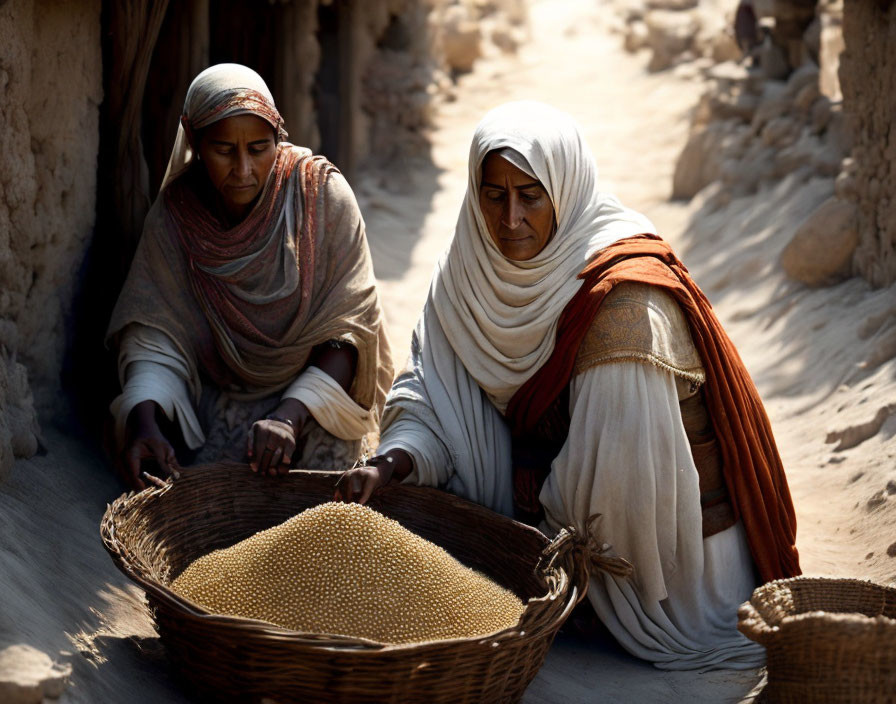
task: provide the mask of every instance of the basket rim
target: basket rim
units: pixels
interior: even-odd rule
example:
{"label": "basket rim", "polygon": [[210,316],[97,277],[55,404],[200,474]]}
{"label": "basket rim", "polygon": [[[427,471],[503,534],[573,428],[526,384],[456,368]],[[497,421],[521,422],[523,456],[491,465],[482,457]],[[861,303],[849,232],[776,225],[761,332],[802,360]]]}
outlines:
{"label": "basket rim", "polygon": [[896,594],[896,584],[883,584],[868,578],[802,575],[794,577],[779,579],[768,582],[756,588],[748,601],[744,602],[738,609],[738,630],[748,637],[764,645],[770,643],[772,639],[792,626],[804,626],[814,622],[823,622],[840,625],[871,626],[896,626],[896,619],[882,614],[870,616],[857,612],[839,612],[820,609],[798,613],[788,613],[782,616],[776,624],[772,625],[758,607],[765,604],[767,597],[781,587],[787,587],[795,583],[814,585],[839,584],[861,587],[871,587]]}
{"label": "basket rim", "polygon": [[[441,647],[457,644],[497,646],[505,641],[535,638],[554,628],[556,622],[562,623],[585,594],[585,589],[561,566],[551,566],[558,573],[553,580],[547,576],[548,590],[543,596],[529,598],[518,622],[511,627],[474,637],[445,639],[392,644],[347,635],[311,633],[293,630],[266,621],[231,615],[213,613],[202,606],[178,594],[162,583],[141,573],[134,567],[121,542],[117,538],[116,524],[145,501],[163,496],[176,484],[169,481],[164,487],[149,487],[141,491],[125,492],[108,505],[100,524],[100,534],[103,545],[120,571],[144,590],[149,601],[157,601],[176,611],[180,617],[216,627],[236,635],[266,638],[326,651],[351,651],[357,653],[381,654],[386,652],[417,651],[428,646]],[[531,608],[541,606],[546,609],[562,595],[565,586],[565,603],[557,616],[530,629],[520,627]],[[409,490],[414,493],[437,492],[469,505],[474,510],[490,511],[486,508],[457,496],[434,488],[409,485],[398,485],[402,491]],[[190,467],[189,472],[215,471],[243,466],[233,461]],[[288,475],[340,476],[340,471],[294,469]],[[551,541],[537,529],[496,513],[501,519],[513,521],[522,529],[535,532],[546,540],[545,553],[557,540]],[[565,541],[561,549],[565,552],[572,550],[572,541]]]}

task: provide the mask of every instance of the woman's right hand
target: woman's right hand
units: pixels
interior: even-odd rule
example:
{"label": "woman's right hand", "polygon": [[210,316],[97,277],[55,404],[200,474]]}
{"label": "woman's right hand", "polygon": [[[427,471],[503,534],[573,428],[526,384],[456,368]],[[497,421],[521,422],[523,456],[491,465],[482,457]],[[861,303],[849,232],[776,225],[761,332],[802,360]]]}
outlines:
{"label": "woman's right hand", "polygon": [[387,466],[361,466],[346,471],[337,483],[334,496],[334,501],[354,502],[365,504],[375,490],[388,483],[392,473],[391,468]]}
{"label": "woman's right hand", "polygon": [[384,455],[372,457],[367,465],[347,470],[337,483],[334,495],[334,501],[355,502],[362,504],[366,503],[375,490],[385,485],[392,479],[402,480],[411,472],[413,465],[412,457],[406,452],[395,448]]}
{"label": "woman's right hand", "polygon": [[152,401],[145,401],[136,405],[129,415],[127,420],[128,432],[128,440],[122,456],[122,478],[130,488],[138,490],[146,489],[147,484],[142,477],[141,464],[143,460],[155,460],[158,470],[152,475],[164,477],[171,476],[178,477],[180,468],[173,447],[163,435],[155,419],[156,403]]}

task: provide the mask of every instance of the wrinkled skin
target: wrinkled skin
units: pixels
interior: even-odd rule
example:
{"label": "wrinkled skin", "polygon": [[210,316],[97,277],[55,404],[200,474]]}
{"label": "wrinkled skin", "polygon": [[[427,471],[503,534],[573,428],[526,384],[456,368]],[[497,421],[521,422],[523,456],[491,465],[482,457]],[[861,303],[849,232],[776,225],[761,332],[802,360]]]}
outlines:
{"label": "wrinkled skin", "polygon": [[254,115],[237,115],[214,123],[202,131],[197,149],[199,158],[214,189],[220,204],[232,225],[236,224],[246,217],[264,187],[275,161],[277,152],[274,129],[263,119]]}
{"label": "wrinkled skin", "polygon": [[526,261],[538,255],[552,238],[556,228],[553,204],[543,185],[499,155],[493,152],[487,155],[483,163],[479,197],[479,205],[492,240],[506,258],[516,261]]}

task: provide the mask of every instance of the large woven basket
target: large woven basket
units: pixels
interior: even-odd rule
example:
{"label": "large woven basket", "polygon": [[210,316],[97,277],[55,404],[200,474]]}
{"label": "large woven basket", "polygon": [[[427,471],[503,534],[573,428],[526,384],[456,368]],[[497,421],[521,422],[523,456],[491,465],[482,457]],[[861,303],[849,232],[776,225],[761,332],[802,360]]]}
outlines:
{"label": "large woven basket", "polygon": [[582,596],[587,579],[581,543],[566,532],[550,543],[540,532],[444,492],[418,487],[388,486],[375,495],[368,505],[443,548],[456,558],[513,591],[528,604],[517,627],[483,637],[391,646],[345,637],[295,632],[259,621],[213,614],[172,592],[167,586],[192,560],[282,522],[301,511],[332,499],[338,473],[295,471],[280,479],[254,476],[245,465],[221,464],[192,468],[170,485],[120,497],[107,509],[101,524],[102,541],[118,567],[143,589],[171,663],[202,697],[216,700],[299,702],[493,703],[517,701],[539,669],[559,627]]}
{"label": "large woven basket", "polygon": [[768,680],[762,696],[763,702],[863,704],[896,702],[896,588],[856,579],[798,577],[770,582],[755,590],[750,600],[740,607],[738,628],[743,634],[766,647]]}

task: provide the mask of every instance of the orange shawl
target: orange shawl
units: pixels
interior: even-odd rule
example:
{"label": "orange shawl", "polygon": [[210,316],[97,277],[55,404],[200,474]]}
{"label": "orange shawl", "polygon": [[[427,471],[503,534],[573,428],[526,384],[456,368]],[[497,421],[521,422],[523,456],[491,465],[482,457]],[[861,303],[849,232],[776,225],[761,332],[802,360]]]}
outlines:
{"label": "orange shawl", "polygon": [[623,239],[601,251],[578,276],[584,283],[560,316],[555,349],[547,363],[519,389],[510,402],[506,414],[515,435],[531,431],[545,411],[569,383],[577,351],[605,296],[618,284],[629,280],[662,287],[677,300],[684,314],[706,371],[705,399],[722,450],[725,480],[737,516],[744,524],[751,553],[763,582],[801,574],[795,541],[796,519],[788,485],[769,421],[757,391],[737,351],[714,314],[711,305],[667,243],[652,234]]}

